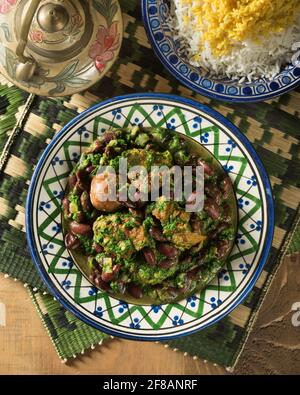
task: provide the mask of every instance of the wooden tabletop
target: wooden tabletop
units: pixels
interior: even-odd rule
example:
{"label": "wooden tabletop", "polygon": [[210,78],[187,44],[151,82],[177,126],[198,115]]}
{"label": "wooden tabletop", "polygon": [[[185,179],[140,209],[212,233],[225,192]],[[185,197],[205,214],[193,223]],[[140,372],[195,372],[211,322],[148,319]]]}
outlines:
{"label": "wooden tabletop", "polygon": [[[26,290],[21,283],[0,276],[0,333],[0,374],[213,374],[227,374],[223,368],[198,360],[194,360],[190,357],[163,347],[162,345],[149,343],[125,341],[116,339],[105,344],[66,364],[62,364],[56,354]],[[236,369],[237,373],[300,373],[300,327],[293,327],[291,321],[292,313],[292,307],[296,302],[300,302],[300,255],[293,258],[286,258],[282,264],[259,315],[255,328],[249,339],[245,349]],[[2,319],[5,305],[6,319]]]}

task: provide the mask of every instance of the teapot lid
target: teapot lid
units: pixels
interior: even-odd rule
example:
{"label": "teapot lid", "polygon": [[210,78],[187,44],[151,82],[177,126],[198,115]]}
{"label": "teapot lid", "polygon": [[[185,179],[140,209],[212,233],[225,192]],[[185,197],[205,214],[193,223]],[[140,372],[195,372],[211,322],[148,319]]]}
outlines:
{"label": "teapot lid", "polygon": [[[83,0],[24,0],[16,1],[10,1],[10,6],[6,13],[0,12],[0,22],[7,24],[6,34],[0,34],[0,71],[10,80],[24,90],[44,96],[56,96],[69,95],[86,89],[101,79],[113,63],[117,56],[121,45],[123,29],[121,10],[117,0],[95,0],[91,1]],[[25,23],[28,23],[26,44],[23,55],[19,55],[23,31]],[[34,6],[31,23],[28,24],[30,8]]]}

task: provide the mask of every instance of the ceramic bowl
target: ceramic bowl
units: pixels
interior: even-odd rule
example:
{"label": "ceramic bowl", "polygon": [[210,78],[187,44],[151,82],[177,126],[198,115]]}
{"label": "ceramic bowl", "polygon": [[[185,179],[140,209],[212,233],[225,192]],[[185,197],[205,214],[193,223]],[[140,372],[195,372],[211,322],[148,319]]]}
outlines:
{"label": "ceramic bowl", "polygon": [[171,0],[141,0],[142,8],[142,12],[145,28],[150,42],[156,54],[166,69],[178,79],[184,85],[196,92],[214,99],[218,99],[235,102],[250,102],[267,100],[283,94],[294,88],[300,84],[300,58],[296,65],[289,64],[272,80],[264,78],[254,81],[250,83],[246,82],[240,83],[237,80],[210,78],[206,72],[189,64],[179,53],[179,47],[170,28],[169,20],[171,3]]}
{"label": "ceramic bowl", "polygon": [[[59,132],[46,149],[37,166],[31,182],[26,211],[27,237],[33,259],[38,270],[51,292],[61,304],[85,322],[103,331],[116,336],[139,340],[161,340],[174,338],[192,333],[213,324],[224,317],[246,297],[256,282],[265,264],[271,245],[274,227],[273,199],[270,185],[265,169],[249,141],[238,129],[219,113],[194,101],[174,96],[159,94],[138,94],[114,98],[96,105],[78,116]],[[231,178],[233,183],[239,210],[238,231],[233,250],[227,263],[214,280],[203,291],[177,303],[158,305],[135,305],[115,298],[97,289],[83,276],[65,247],[63,239],[61,205],[69,173],[85,148],[99,135],[108,128],[133,126],[139,124],[146,126],[157,126],[172,129],[190,136],[203,145],[213,154]]]}

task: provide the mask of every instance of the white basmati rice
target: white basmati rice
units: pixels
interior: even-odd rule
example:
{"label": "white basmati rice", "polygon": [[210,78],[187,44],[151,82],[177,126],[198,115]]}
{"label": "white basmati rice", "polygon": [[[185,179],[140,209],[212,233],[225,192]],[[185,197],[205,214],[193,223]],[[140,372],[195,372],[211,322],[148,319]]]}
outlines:
{"label": "white basmati rice", "polygon": [[[199,47],[202,40],[201,33],[196,27],[197,19],[191,16],[191,7],[182,5],[181,0],[174,0],[175,7],[171,10],[171,17],[170,22],[175,38],[179,40],[182,46],[182,49],[190,64],[196,67],[200,67],[208,72],[210,76],[222,78],[227,77],[231,79],[238,79],[242,84],[246,79],[249,81],[255,80],[260,78],[273,79],[286,64],[290,63],[295,51],[294,49],[300,41],[300,16],[295,24],[284,31],[279,33],[274,33],[261,39],[261,43],[259,44],[250,40],[243,41],[234,45],[232,51],[228,54],[217,57],[213,54],[208,42],[204,43],[203,49],[199,60],[195,61],[195,56],[199,54]],[[190,23],[185,23],[186,18],[189,18]]]}

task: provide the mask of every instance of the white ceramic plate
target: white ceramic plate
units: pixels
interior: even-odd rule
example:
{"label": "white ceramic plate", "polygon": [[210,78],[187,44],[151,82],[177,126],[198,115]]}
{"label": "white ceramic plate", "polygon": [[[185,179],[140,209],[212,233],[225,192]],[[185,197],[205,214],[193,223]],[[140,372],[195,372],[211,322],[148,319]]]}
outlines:
{"label": "white ceramic plate", "polygon": [[[31,253],[37,268],[52,294],[68,309],[85,322],[103,331],[116,336],[140,340],[163,340],[189,334],[209,326],[224,317],[242,301],[253,287],[266,261],[272,241],[274,224],[273,202],[270,184],[265,169],[250,143],[242,133],[225,118],[213,110],[194,101],[174,96],[158,94],[139,94],[120,97],[100,103],[81,114],[71,122],[58,134],[47,148],[38,164],[31,183],[27,204],[27,235]],[[64,244],[61,223],[61,200],[64,194],[68,176],[84,148],[107,128],[132,126],[139,123],[145,126],[159,126],[179,131],[193,137],[211,151],[230,176],[234,185],[239,211],[238,233],[234,248],[227,263],[217,277],[201,292],[178,303],[155,306],[143,306],[131,304],[116,299],[97,289],[84,277],[76,266]]]}

